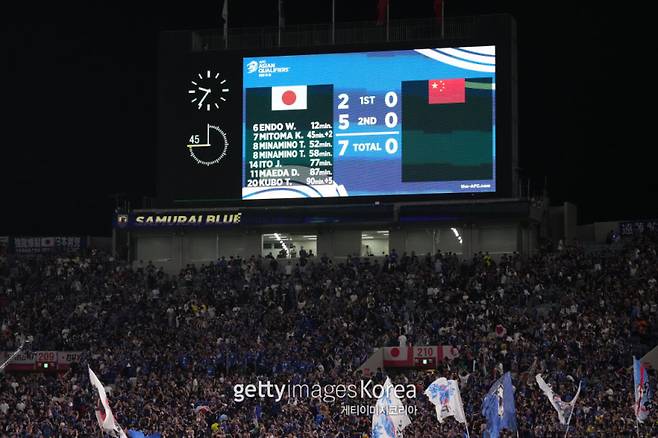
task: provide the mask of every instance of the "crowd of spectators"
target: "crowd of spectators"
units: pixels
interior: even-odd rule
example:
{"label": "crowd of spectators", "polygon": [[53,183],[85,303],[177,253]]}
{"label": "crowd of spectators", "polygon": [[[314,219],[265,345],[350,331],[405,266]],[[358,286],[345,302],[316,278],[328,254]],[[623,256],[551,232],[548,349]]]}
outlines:
{"label": "crowd of spectators", "polygon": [[[512,372],[520,437],[563,435],[566,430],[533,379],[539,372],[565,400],[574,395],[579,381],[583,387],[571,422],[569,436],[596,437],[630,436],[637,434],[633,408],[632,355],[642,355],[658,342],[658,238],[648,234],[594,252],[579,246],[565,246],[526,258],[514,253],[496,259],[481,253],[466,261],[451,253],[420,255],[391,253],[385,257],[351,257],[338,262],[326,257],[304,257],[291,261],[268,257],[224,258],[202,266],[188,266],[173,276],[145,261],[131,266],[100,253],[78,258],[0,258],[0,350],[13,351],[29,335],[32,350],[83,351],[83,359],[63,374],[5,372],[0,377],[0,437],[99,437],[94,411],[97,398],[86,375],[88,364],[108,388],[111,406],[121,427],[169,437],[364,437],[370,434],[371,416],[346,414],[341,405],[375,405],[373,400],[258,399],[234,400],[233,385],[270,381],[275,383],[348,384],[367,378],[356,371],[377,347],[398,345],[401,341],[416,345],[455,345],[460,357],[440,364],[434,372],[417,370],[381,371],[371,378],[381,384],[387,371],[394,382],[417,385],[417,398],[402,401],[416,410],[404,437],[463,436],[464,427],[451,419],[441,425],[423,391],[438,376],[458,379],[471,433],[478,435],[485,429],[480,403],[490,386],[504,372]],[[654,411],[639,429],[641,436],[658,435],[658,417]]]}

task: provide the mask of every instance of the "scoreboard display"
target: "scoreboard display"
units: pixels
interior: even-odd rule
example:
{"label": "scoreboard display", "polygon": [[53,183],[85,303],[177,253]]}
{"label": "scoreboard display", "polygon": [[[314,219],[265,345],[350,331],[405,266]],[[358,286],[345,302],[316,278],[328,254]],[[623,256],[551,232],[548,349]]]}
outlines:
{"label": "scoreboard display", "polygon": [[425,46],[367,51],[345,50],[328,53],[292,53],[279,50],[257,53],[235,51],[191,52],[180,47],[178,56],[172,41],[161,44],[159,71],[158,187],[160,203],[177,206],[286,200],[294,203],[293,199],[394,199],[442,195],[501,193],[500,160],[508,157],[501,147],[500,128],[497,137],[496,114],[501,113],[500,98],[497,106],[497,56],[496,44],[458,44],[448,47]]}
{"label": "scoreboard display", "polygon": [[468,47],[266,57],[243,58],[243,81],[244,111],[242,200],[265,199],[427,194],[495,191],[495,46]]}

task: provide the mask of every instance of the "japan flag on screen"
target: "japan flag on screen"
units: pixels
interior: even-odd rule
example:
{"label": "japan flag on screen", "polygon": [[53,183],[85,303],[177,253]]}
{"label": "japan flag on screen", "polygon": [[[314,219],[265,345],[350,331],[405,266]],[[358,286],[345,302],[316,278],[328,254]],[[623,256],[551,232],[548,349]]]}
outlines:
{"label": "japan flag on screen", "polygon": [[275,87],[272,87],[271,93],[272,99],[272,111],[289,110],[303,110],[307,109],[307,86],[279,86]]}

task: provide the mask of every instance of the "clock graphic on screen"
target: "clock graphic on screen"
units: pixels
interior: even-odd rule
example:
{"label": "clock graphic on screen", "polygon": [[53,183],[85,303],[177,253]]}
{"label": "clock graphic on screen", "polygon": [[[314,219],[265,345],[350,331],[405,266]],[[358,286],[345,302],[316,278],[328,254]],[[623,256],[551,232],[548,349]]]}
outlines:
{"label": "clock graphic on screen", "polygon": [[189,137],[189,142],[187,145],[190,155],[195,162],[202,165],[209,166],[219,163],[227,154],[228,142],[227,137],[225,132],[217,126],[207,124],[205,134],[205,138],[200,134],[194,134]]}
{"label": "clock graphic on screen", "polygon": [[226,102],[229,89],[227,83],[227,79],[223,78],[219,73],[214,73],[209,69],[202,73],[198,73],[196,77],[191,82],[191,86],[187,94],[191,96],[190,102],[195,105],[198,110],[210,111],[214,109],[218,110],[223,102]]}

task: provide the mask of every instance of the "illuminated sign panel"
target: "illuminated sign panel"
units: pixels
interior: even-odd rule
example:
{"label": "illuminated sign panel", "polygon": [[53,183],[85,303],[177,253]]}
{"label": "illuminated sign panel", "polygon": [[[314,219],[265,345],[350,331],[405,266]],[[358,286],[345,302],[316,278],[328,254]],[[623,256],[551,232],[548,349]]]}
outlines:
{"label": "illuminated sign panel", "polygon": [[495,45],[469,47],[243,58],[243,90],[244,98],[242,199],[273,199],[485,192],[496,191],[495,164]]}

